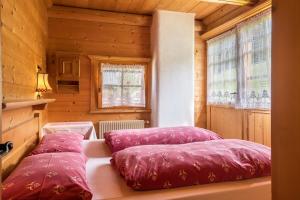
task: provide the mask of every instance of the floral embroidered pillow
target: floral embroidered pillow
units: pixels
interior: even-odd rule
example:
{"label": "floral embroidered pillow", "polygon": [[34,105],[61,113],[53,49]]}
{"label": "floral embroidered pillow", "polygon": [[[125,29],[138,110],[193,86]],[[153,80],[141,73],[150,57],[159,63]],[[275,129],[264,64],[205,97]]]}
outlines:
{"label": "floral embroidered pillow", "polygon": [[111,162],[116,168],[129,186],[136,190],[149,190],[169,188],[229,181],[233,181],[267,176],[271,176],[271,152],[270,148],[263,145],[247,141],[231,139],[226,139],[222,140],[215,140],[185,144],[171,145],[149,145],[132,147],[113,153]]}
{"label": "floral embroidered pillow", "polygon": [[183,126],[179,127],[166,127],[160,128],[162,127],[139,129],[119,130],[107,132],[104,135],[106,143],[112,152],[116,152],[124,149],[129,147],[143,145],[166,144],[180,144],[211,140],[223,139],[222,137],[215,133],[206,129],[189,126]]}
{"label": "floral embroidered pillow", "polygon": [[34,200],[38,199],[41,200],[52,200],[56,199],[73,200],[89,200],[92,198],[92,194],[87,184],[85,166],[86,158],[83,154],[67,152],[68,153],[49,153],[30,156],[25,158],[15,170],[3,183],[2,199]]}
{"label": "floral embroidered pillow", "polygon": [[55,134],[49,134],[44,136],[40,144],[32,151],[30,155],[40,154],[43,153],[64,152],[78,152],[78,153],[82,152],[82,148],[81,143],[84,137],[83,135],[75,133],[74,134],[66,133],[57,133]]}

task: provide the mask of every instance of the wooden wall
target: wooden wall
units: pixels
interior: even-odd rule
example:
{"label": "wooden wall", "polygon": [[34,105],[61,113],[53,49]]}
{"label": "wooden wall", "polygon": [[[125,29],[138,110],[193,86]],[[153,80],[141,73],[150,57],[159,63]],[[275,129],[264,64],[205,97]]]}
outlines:
{"label": "wooden wall", "polygon": [[2,0],[1,14],[2,20],[2,47],[3,93],[3,97],[4,101],[9,101],[19,99],[31,99],[35,98],[37,64],[45,68],[46,60],[46,53],[45,53],[47,37],[47,6],[44,0],[28,0],[24,1],[14,0]]}
{"label": "wooden wall", "polygon": [[207,127],[211,130],[219,134],[225,138],[232,138],[243,139],[243,115],[242,111],[237,109],[224,107],[214,106],[208,106],[207,121],[208,122]]}
{"label": "wooden wall", "polygon": [[9,141],[13,142],[14,147],[12,151],[1,159],[2,167],[1,173],[4,180],[9,174],[16,166],[24,156],[26,156],[37,144],[39,140],[39,129],[41,124],[40,119],[38,115],[34,113],[32,107],[19,108],[21,109],[4,111],[2,117],[2,141],[4,142]]}
{"label": "wooden wall", "polygon": [[[230,5],[226,4],[228,5],[223,5],[221,8],[210,14],[206,16],[202,19],[203,23],[206,27],[206,31],[210,31],[222,25],[235,18],[240,16],[244,13],[252,9],[253,9],[253,5],[244,6]],[[256,2],[255,6],[268,2],[270,2],[270,0],[257,0],[257,4]]]}
{"label": "wooden wall", "polygon": [[[28,0],[24,1],[16,0],[1,0],[1,18],[2,70],[2,79],[3,101],[16,101],[26,99],[35,99],[37,65],[41,65],[44,69],[46,65],[47,24],[47,5],[46,0]],[[1,159],[2,169],[2,174],[5,178],[9,173],[22,158],[28,152],[36,145],[39,139],[39,126],[47,121],[47,116],[46,112],[40,111],[41,118],[34,118],[35,112],[29,107],[27,108],[7,111],[3,111],[1,127],[2,133],[1,142],[12,141],[14,144],[14,150]]]}
{"label": "wooden wall", "polygon": [[150,112],[140,113],[94,113],[90,114],[91,66],[91,62],[87,55],[113,56],[124,57],[150,57],[150,31],[151,19],[149,16],[124,14],[100,11],[61,7],[54,7],[49,10],[48,29],[49,29],[48,56],[48,70],[53,79],[55,75],[55,65],[53,59],[55,52],[63,52],[76,53],[80,54],[80,93],[76,94],[55,93],[49,94],[49,97],[57,99],[55,103],[49,105],[48,113],[49,121],[93,121],[98,131],[97,122],[103,120],[141,119],[150,121]]}
{"label": "wooden wall", "polygon": [[232,138],[243,139],[248,140],[266,145],[271,147],[271,115],[270,111],[260,110],[249,110],[237,109],[229,107],[215,106],[207,106],[207,128],[221,135],[225,138]]}
{"label": "wooden wall", "polygon": [[206,118],[207,118],[206,109],[206,78],[207,74],[206,69],[206,41],[202,40],[199,32],[195,32],[195,76],[194,78],[195,82],[194,86],[195,88],[194,92],[195,96],[194,109],[195,107],[195,126],[199,127],[206,128],[207,123]]}
{"label": "wooden wall", "polygon": [[273,29],[272,48],[272,131],[272,196],[273,200],[281,200],[285,199],[292,200],[296,200],[300,199],[299,184],[300,186],[300,172],[299,168],[300,158],[300,148],[299,144],[300,138],[300,81],[299,77],[300,71],[299,63],[300,53],[300,11],[300,0],[294,0],[284,1],[280,0],[273,0],[273,20],[272,25]]}
{"label": "wooden wall", "polygon": [[[80,94],[61,94],[57,93],[49,94],[48,97],[57,99],[55,103],[49,105],[49,111],[48,113],[49,121],[71,121],[90,120],[94,122],[97,130],[97,122],[103,120],[142,119],[150,121],[150,117],[151,113],[136,113],[90,114],[90,73],[91,64],[87,55],[142,57],[151,57],[150,46],[150,28],[152,19],[148,16],[116,13],[82,9],[53,6],[49,11],[48,27],[49,31],[48,48],[48,70],[53,79],[55,75],[54,52],[63,52],[76,53],[80,54],[81,69],[80,80]],[[196,32],[195,37],[195,119],[196,126],[206,127],[206,99],[205,94],[206,88],[205,83],[206,79],[205,62],[204,56],[205,48],[205,44],[200,38],[199,32]]]}

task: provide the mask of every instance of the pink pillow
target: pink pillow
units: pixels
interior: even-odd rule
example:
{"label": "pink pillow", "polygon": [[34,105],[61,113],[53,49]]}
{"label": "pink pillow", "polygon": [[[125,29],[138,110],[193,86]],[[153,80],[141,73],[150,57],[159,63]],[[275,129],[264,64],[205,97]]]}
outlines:
{"label": "pink pillow", "polygon": [[132,146],[146,145],[165,144],[179,144],[195,142],[211,140],[222,139],[219,135],[211,131],[201,128],[194,127],[190,126],[185,126],[181,127],[154,128],[136,129],[112,131],[104,133],[105,142],[108,146],[112,152],[116,152]]}
{"label": "pink pillow", "polygon": [[118,170],[129,186],[136,190],[148,190],[170,188],[202,184],[214,183],[228,181],[236,181],[240,180],[267,176],[271,176],[271,149],[263,145],[248,141],[233,139],[226,139],[224,140],[216,140],[174,145],[151,145],[131,147],[113,154],[111,162]]}
{"label": "pink pillow", "polygon": [[82,148],[81,143],[84,137],[83,135],[74,133],[58,133],[56,134],[49,134],[44,136],[40,144],[32,151],[30,155],[40,154],[43,153],[64,152],[75,152],[79,153],[82,152]]}
{"label": "pink pillow", "polygon": [[87,184],[85,166],[86,158],[83,154],[67,152],[68,153],[49,153],[30,156],[25,158],[15,170],[3,183],[2,199],[16,199],[37,200],[35,199],[44,200],[54,200],[58,199],[71,200],[89,200],[92,198],[92,194]]}

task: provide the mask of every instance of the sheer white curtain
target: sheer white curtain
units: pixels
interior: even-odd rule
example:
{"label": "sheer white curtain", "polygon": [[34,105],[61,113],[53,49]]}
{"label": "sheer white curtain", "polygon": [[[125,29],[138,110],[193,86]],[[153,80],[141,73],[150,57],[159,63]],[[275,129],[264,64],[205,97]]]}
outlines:
{"label": "sheer white curtain", "polygon": [[237,27],[238,36],[239,52],[239,68],[238,72],[239,80],[239,103],[242,108],[270,108],[271,100],[271,11],[267,11],[254,17],[249,20],[242,23]]}
{"label": "sheer white curtain", "polygon": [[237,48],[236,31],[232,30],[212,39],[207,42],[208,57],[207,81],[207,86],[208,90],[207,99],[208,104],[236,104],[237,84]]}
{"label": "sheer white curtain", "polygon": [[115,107],[120,106],[141,107],[145,107],[145,82],[144,78],[145,72],[145,66],[140,64],[135,64],[129,65],[125,64],[121,64],[101,63],[102,83],[102,107]]}

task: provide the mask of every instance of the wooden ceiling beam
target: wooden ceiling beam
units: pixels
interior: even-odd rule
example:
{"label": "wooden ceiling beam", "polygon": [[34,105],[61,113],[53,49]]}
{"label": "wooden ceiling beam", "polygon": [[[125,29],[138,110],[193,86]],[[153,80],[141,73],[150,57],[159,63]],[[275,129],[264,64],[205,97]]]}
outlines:
{"label": "wooden ceiling beam", "polygon": [[231,19],[216,27],[210,28],[210,26],[208,24],[206,31],[201,36],[201,37],[203,40],[207,40],[216,36],[224,32],[229,30],[234,27],[239,23],[248,19],[254,16],[271,8],[272,8],[272,0],[268,0],[256,6],[244,13]]}
{"label": "wooden ceiling beam", "polygon": [[51,18],[57,18],[70,19],[87,21],[100,22],[118,24],[126,25],[139,26],[151,26],[152,22],[152,17],[150,16],[133,14],[121,13],[105,11],[86,9],[70,7],[58,6],[52,6],[48,11],[48,17]]}
{"label": "wooden ceiling beam", "polygon": [[256,4],[259,1],[257,0],[198,0],[201,2],[216,3],[224,4],[239,5],[239,6],[252,5]]}

